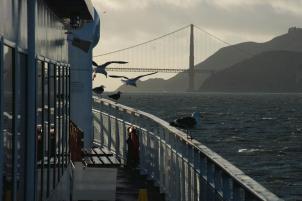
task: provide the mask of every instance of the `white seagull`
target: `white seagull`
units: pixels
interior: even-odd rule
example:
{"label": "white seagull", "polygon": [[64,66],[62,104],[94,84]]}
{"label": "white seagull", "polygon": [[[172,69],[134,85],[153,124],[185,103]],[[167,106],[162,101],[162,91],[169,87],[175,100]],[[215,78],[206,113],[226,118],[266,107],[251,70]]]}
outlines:
{"label": "white seagull", "polygon": [[129,62],[123,61],[110,61],[100,65],[99,66],[96,62],[92,61],[93,67],[94,74],[95,73],[99,73],[104,74],[107,78],[107,74],[106,67],[111,64],[125,64]]}
{"label": "white seagull", "polygon": [[137,86],[136,83],[140,78],[151,75],[155,74],[158,72],[154,72],[152,73],[151,73],[143,75],[138,76],[134,78],[129,78],[125,76],[109,75],[109,77],[116,78],[124,78],[120,80],[125,83],[127,85],[133,86],[135,87]]}

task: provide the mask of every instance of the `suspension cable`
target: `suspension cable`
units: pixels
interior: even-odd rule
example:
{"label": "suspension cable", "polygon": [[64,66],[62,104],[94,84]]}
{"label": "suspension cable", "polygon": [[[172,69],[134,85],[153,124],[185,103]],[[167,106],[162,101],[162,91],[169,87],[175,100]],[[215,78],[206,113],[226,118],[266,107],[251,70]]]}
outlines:
{"label": "suspension cable", "polygon": [[131,49],[136,47],[141,46],[148,43],[158,40],[167,36],[171,35],[175,33],[183,30],[184,29],[188,28],[191,25],[187,25],[187,26],[180,28],[174,31],[161,36],[150,40],[142,43],[125,48],[113,51],[106,53],[93,56],[94,57],[99,57],[115,53],[120,52],[122,51]]}

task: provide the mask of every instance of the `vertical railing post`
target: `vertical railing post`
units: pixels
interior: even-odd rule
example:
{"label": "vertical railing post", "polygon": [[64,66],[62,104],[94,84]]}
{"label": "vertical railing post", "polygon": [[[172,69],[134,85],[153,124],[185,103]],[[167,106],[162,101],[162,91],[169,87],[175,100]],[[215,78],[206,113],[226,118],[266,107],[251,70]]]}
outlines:
{"label": "vertical railing post", "polygon": [[215,168],[213,163],[209,161],[207,161],[207,183],[208,187],[207,194],[207,200],[210,201],[214,200],[215,189],[213,188],[215,187],[214,176],[215,173],[214,168]]}
{"label": "vertical railing post", "polygon": [[191,164],[192,161],[191,156],[191,149],[192,149],[190,145],[188,143],[187,146],[187,154],[188,168],[187,172],[188,170],[188,176],[187,174],[188,180],[187,179],[188,185],[188,200],[192,200],[192,190],[191,192],[192,188],[192,173],[191,169],[192,171]]}
{"label": "vertical railing post", "polygon": [[176,149],[175,156],[175,192],[176,200],[181,200],[181,194],[180,189],[181,191],[180,184],[180,177],[181,179],[180,171],[180,167],[179,169],[180,164],[180,160],[179,160],[180,158],[177,150]]}
{"label": "vertical railing post", "polygon": [[[108,133],[107,131],[108,137],[107,136],[108,141],[108,149],[111,150],[111,141],[112,135],[111,130],[112,132],[111,125],[111,112],[109,112],[108,117],[108,131],[107,129]],[[109,108],[110,111],[112,109],[110,105]]]}
{"label": "vertical railing post", "polygon": [[164,137],[164,130],[162,127],[160,130],[161,135],[160,140],[160,156],[159,154],[160,160],[160,186],[161,192],[164,192],[165,190],[165,171],[164,173],[165,167],[165,153],[164,148],[165,150],[164,140],[163,135]]}
{"label": "vertical railing post", "polygon": [[236,201],[244,201],[244,199],[243,195],[242,190],[238,184],[236,183],[234,183],[233,186],[233,200]]}
{"label": "vertical railing post", "polygon": [[123,156],[123,149],[125,145],[124,131],[123,120],[124,122],[123,114],[123,110],[120,108],[118,108],[118,117],[117,121],[118,127],[119,141],[119,145],[118,156],[122,158]]}
{"label": "vertical railing post", "polygon": [[145,126],[146,132],[146,141],[145,152],[144,156],[146,160],[146,165],[145,163],[146,167],[147,173],[151,174],[151,156],[152,152],[151,154],[150,141],[150,128],[149,126]]}
{"label": "vertical railing post", "polygon": [[[127,139],[127,134],[126,123],[124,119],[123,119],[122,123],[123,127],[123,141],[124,139],[123,146],[124,144],[123,149],[123,153],[122,153],[123,155],[124,165],[125,163],[127,151],[126,141]],[[141,159],[140,162],[141,164]],[[140,141],[140,138],[139,139]]]}
{"label": "vertical railing post", "polygon": [[160,160],[160,138],[158,136],[159,129],[157,127],[156,133],[157,131],[157,136],[155,138],[155,178],[157,182],[157,185],[161,184],[160,183],[160,166],[159,168]]}
{"label": "vertical railing post", "polygon": [[226,200],[231,200],[231,195],[232,189],[230,179],[228,175],[224,174],[222,176],[222,187],[223,199]]}
{"label": "vertical railing post", "polygon": [[186,148],[185,142],[182,141],[181,144],[181,153],[182,157],[181,158],[181,200],[184,201],[186,200],[186,171],[185,162],[186,158],[185,160],[186,154],[185,156]]}
{"label": "vertical railing post", "polygon": [[194,201],[198,201],[199,197],[198,191],[198,187],[199,183],[198,184],[199,179],[199,175],[200,171],[199,168],[200,168],[199,164],[200,160],[199,159],[198,150],[196,149],[195,148],[193,153],[194,169],[194,185],[193,183],[194,189]]}
{"label": "vertical railing post", "polygon": [[175,160],[174,143],[174,137],[176,137],[172,134],[170,134],[170,143],[169,141],[170,147],[170,175],[169,180],[170,178],[170,183],[171,189],[170,187],[171,198],[172,200],[176,200],[176,194],[175,177],[175,171],[176,169],[175,164],[176,164]]}
{"label": "vertical railing post", "polygon": [[200,167],[200,172],[199,195],[200,201],[207,201],[207,193],[208,195],[207,188],[207,179],[208,181],[207,174],[207,159],[204,157],[199,153]]}
{"label": "vertical railing post", "polygon": [[215,166],[214,167],[214,179],[215,193],[216,195],[214,196],[220,196],[222,192],[222,174],[220,169]]}
{"label": "vertical railing post", "polygon": [[117,114],[114,119],[115,119],[115,138],[116,136],[115,145],[115,151],[116,155],[120,155],[120,138],[119,131],[120,133],[119,128],[118,119]]}
{"label": "vertical railing post", "polygon": [[102,148],[104,145],[104,127],[103,118],[103,114],[101,110],[100,112],[100,118],[99,116],[100,120],[99,121],[100,123],[99,127],[100,125],[100,134],[99,132],[100,138],[100,143]]}

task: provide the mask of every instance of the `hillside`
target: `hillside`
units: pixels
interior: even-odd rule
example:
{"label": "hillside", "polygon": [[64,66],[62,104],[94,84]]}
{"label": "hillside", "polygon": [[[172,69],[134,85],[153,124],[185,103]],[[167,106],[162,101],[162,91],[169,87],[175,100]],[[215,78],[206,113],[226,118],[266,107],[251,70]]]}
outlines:
{"label": "hillside", "polygon": [[215,74],[206,80],[199,90],[200,91],[208,91],[231,92],[302,92],[302,52],[280,51],[271,51],[262,53],[232,66]]}

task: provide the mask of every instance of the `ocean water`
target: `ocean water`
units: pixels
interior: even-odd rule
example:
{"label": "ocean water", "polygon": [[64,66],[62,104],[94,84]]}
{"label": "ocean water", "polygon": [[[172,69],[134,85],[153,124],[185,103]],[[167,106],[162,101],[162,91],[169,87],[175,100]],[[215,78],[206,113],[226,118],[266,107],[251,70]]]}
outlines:
{"label": "ocean water", "polygon": [[302,200],[302,94],[245,94],[211,93],[159,94],[155,93],[149,94],[136,94],[124,93],[119,101],[120,103],[154,114],[167,121],[170,121],[176,118],[190,115],[193,111],[198,111],[202,113],[202,127],[198,132],[194,132],[192,136],[232,163],[261,184],[284,200],[293,201]]}

